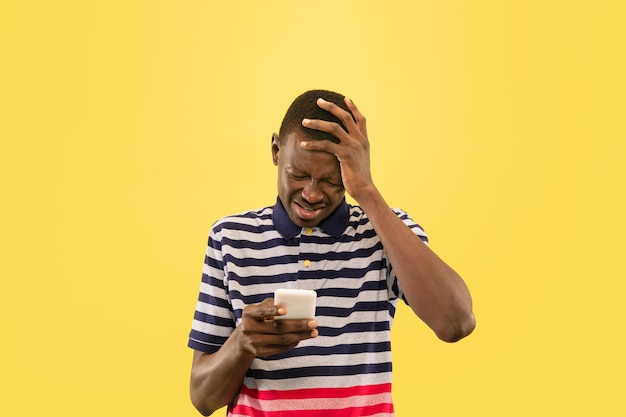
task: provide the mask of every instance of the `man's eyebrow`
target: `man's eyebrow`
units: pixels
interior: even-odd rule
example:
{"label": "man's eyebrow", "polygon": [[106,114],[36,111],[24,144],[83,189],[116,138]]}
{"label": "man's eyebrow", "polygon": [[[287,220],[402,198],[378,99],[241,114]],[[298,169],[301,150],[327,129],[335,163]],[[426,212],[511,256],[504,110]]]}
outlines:
{"label": "man's eyebrow", "polygon": [[337,177],[329,176],[323,176],[319,179],[326,181],[328,181],[336,183],[341,183],[341,178],[340,176],[336,178]]}
{"label": "man's eyebrow", "polygon": [[304,170],[292,164],[293,165],[288,166],[287,169],[288,172],[294,172],[294,171],[299,173],[303,173],[304,171]]}

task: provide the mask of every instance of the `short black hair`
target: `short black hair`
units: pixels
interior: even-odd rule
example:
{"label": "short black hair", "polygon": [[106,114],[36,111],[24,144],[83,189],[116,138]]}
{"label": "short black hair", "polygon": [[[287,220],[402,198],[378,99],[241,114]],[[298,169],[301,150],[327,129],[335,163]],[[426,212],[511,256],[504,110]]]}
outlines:
{"label": "short black hair", "polygon": [[340,143],[338,139],[329,133],[313,129],[307,128],[302,125],[302,120],[306,118],[324,120],[338,123],[345,131],[346,129],[342,122],[333,114],[322,109],[317,104],[317,99],[320,98],[334,103],[345,110],[349,111],[344,100],[345,96],[336,92],[325,90],[309,90],[296,98],[288,109],[283,119],[279,132],[279,137],[281,139],[290,133],[298,129],[312,139],[321,140],[329,140],[336,143]]}

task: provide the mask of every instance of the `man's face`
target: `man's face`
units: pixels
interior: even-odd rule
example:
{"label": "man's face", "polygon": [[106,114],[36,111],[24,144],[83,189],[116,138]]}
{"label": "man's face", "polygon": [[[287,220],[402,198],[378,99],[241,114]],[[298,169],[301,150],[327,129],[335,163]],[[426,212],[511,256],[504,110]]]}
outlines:
{"label": "man's face", "polygon": [[334,155],[326,152],[303,150],[299,143],[306,138],[304,133],[297,130],[289,133],[280,140],[275,136],[272,141],[272,152],[274,164],[278,166],[278,191],[279,197],[289,216],[294,223],[302,227],[312,227],[317,225],[334,211],[342,201],[345,191],[342,183],[339,162]]}

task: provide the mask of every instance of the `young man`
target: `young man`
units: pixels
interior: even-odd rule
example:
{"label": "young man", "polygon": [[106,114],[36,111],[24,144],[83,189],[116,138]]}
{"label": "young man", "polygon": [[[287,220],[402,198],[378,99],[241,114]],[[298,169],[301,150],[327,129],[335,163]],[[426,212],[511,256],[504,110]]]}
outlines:
{"label": "young man", "polygon": [[[278,170],[278,197],[275,205],[224,218],[214,224],[209,238],[199,298],[188,345],[195,350],[191,378],[191,399],[196,408],[205,416],[228,404],[228,416],[392,416],[390,331],[398,299],[403,299],[422,320],[444,341],[455,342],[471,333],[475,325],[470,294],[461,277],[428,248],[423,230],[403,211],[389,208],[371,177],[369,147],[365,119],[352,101],[335,92],[314,89],[298,97],[287,111],[278,135],[272,135],[272,159]],[[277,288],[313,289],[317,294],[316,318],[308,320],[273,320],[286,313],[285,308],[274,304],[273,294]],[[357,202],[358,206],[346,204],[345,191]]]}

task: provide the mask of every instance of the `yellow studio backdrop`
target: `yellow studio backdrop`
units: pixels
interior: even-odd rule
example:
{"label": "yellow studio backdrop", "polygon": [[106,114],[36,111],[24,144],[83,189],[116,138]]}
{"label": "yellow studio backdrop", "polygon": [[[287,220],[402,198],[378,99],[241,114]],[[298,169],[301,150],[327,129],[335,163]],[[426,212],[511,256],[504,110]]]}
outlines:
{"label": "yellow studio backdrop", "polygon": [[351,97],[367,117],[375,181],[390,204],[407,210],[429,233],[432,247],[465,278],[473,294],[478,325],[474,335],[454,345],[442,343],[405,308],[399,308],[393,332],[395,406],[398,416],[613,416],[624,415],[624,301],[626,270],[624,266],[624,179],[625,14],[621,1],[414,1],[224,2],[198,1],[110,1],[8,2],[1,7],[2,72],[0,113],[2,208],[0,415],[129,416],[197,416],[187,397],[192,352],[185,346],[198,290],[206,241],[211,224],[221,216],[273,203],[276,194],[275,169],[270,160],[270,139],[292,99],[309,88],[335,89]]}

